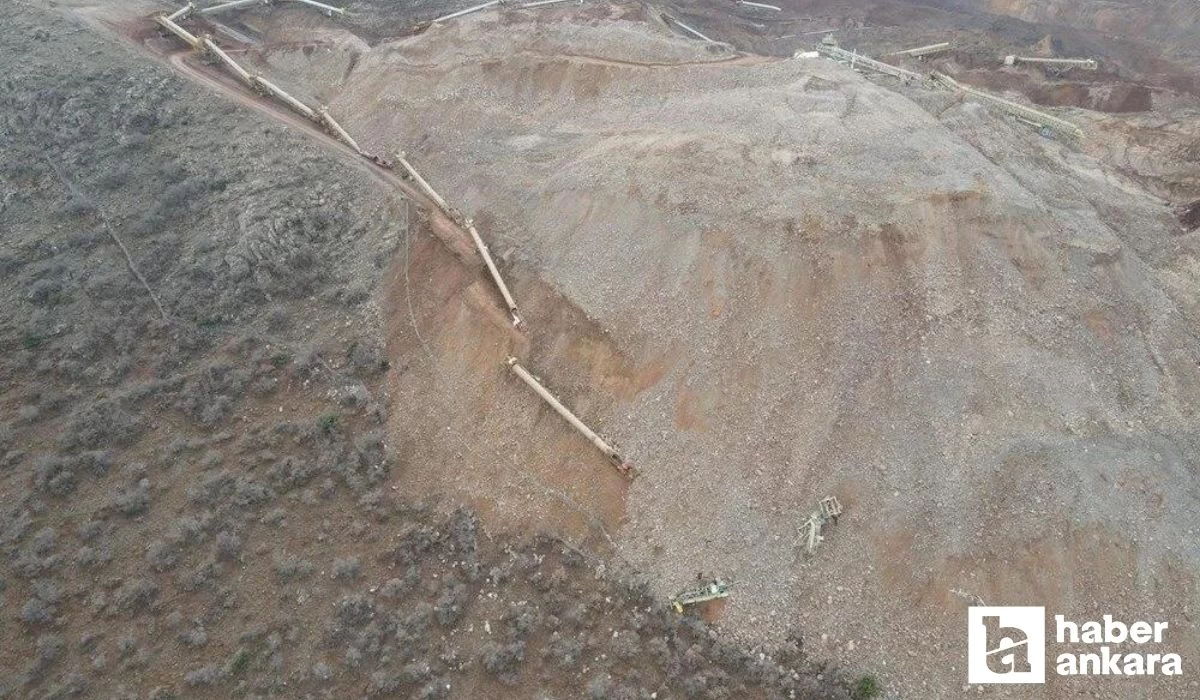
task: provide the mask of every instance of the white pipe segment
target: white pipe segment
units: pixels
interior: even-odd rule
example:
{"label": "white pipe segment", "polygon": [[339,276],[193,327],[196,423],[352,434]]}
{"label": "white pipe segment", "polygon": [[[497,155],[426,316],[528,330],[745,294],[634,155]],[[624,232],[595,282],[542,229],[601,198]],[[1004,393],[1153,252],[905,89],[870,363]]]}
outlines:
{"label": "white pipe segment", "polygon": [[162,15],[155,17],[156,22],[180,38],[195,49],[202,49],[204,45],[200,39],[166,17]]}
{"label": "white pipe segment", "polygon": [[277,86],[267,80],[260,75],[254,75],[252,78],[255,84],[293,109],[310,120],[316,121],[320,121],[316,112]]}
{"label": "white pipe segment", "polygon": [[330,115],[325,107],[321,107],[318,111],[321,122],[334,132],[336,136],[356,151],[359,155],[366,155],[353,138]]}
{"label": "white pipe segment", "polygon": [[917,47],[909,49],[896,51],[886,55],[888,56],[908,56],[917,57],[940,53],[948,50],[952,47],[949,41],[935,44]]}
{"label": "white pipe segment", "polygon": [[617,451],[610,446],[560,402],[535,378],[519,364],[515,357],[508,357],[507,363],[512,371],[516,374],[562,417],[573,427],[583,435],[595,446],[608,457],[621,473],[627,476],[631,476],[631,467]]}
{"label": "white pipe segment", "polygon": [[453,219],[457,219],[456,213],[452,211],[444,198],[442,198],[409,162],[406,158],[406,152],[401,151],[397,153],[397,158],[400,163],[408,173],[418,184],[428,197],[430,197],[445,214]]}
{"label": "white pipe segment", "polygon": [[168,19],[174,22],[182,21],[191,15],[196,9],[195,5],[189,1],[185,6],[167,16]]}
{"label": "white pipe segment", "polygon": [[1016,115],[1025,117],[1040,124],[1077,138],[1083,138],[1084,134],[1081,128],[1073,123],[1026,106],[963,84],[944,74],[935,72],[934,77],[939,81],[953,88],[982,99],[998,106],[1008,112]]}
{"label": "white pipe segment", "polygon": [[502,0],[490,0],[490,1],[436,18],[431,22],[436,23],[445,21],[463,16],[500,4]]}
{"label": "white pipe segment", "polygon": [[477,249],[483,259],[513,318],[513,326],[519,326],[521,322],[516,303],[491,256],[488,248],[473,224],[473,220],[467,219],[465,223]]}
{"label": "white pipe segment", "polygon": [[719,43],[708,37],[697,30],[677,19],[668,15],[662,15],[685,31],[699,39],[711,43]]}
{"label": "white pipe segment", "polygon": [[199,13],[203,15],[213,14],[228,10],[255,5],[266,5],[270,4],[270,0],[230,0],[232,1],[199,9]]}
{"label": "white pipe segment", "polygon": [[764,9],[777,12],[782,11],[780,7],[768,4],[753,2],[749,0],[740,0],[739,5]]}
{"label": "white pipe segment", "polygon": [[321,10],[328,16],[332,17],[334,14],[343,15],[345,14],[345,9],[329,5],[313,0],[289,0],[293,2],[297,2],[311,6]]}
{"label": "white pipe segment", "polygon": [[230,57],[213,41],[209,38],[205,38],[203,41],[204,46],[220,60],[244,82],[249,86],[254,87],[255,83],[251,75]]}
{"label": "white pipe segment", "polygon": [[524,9],[544,6],[569,2],[574,2],[581,5],[583,4],[583,0],[537,0],[539,1],[522,4],[520,7]]}

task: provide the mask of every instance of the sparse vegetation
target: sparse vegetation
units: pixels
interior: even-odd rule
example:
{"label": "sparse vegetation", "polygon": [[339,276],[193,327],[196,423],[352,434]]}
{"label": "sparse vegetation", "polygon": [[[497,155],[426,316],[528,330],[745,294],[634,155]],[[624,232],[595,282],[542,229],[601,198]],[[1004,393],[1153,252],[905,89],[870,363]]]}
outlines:
{"label": "sparse vegetation", "polygon": [[[631,594],[620,576],[552,538],[493,539],[473,512],[413,502],[393,484],[395,453],[385,437],[387,355],[367,302],[376,288],[363,269],[380,274],[397,241],[394,192],[376,193],[368,178],[313,151],[293,134],[267,128],[63,18],[21,3],[0,32],[0,56],[23,56],[0,86],[0,228],[7,236],[0,258],[0,290],[11,303],[0,316],[13,342],[0,364],[6,400],[0,408],[0,547],[0,597],[6,610],[0,697],[356,697],[365,693],[429,699],[461,696],[469,678],[491,694],[522,693],[524,681],[549,677],[565,697],[585,697],[595,684],[611,697],[646,697],[645,687],[682,697],[692,677],[684,662],[723,668],[703,680],[710,697],[807,696],[814,684],[802,666],[751,674],[723,659],[705,628],[685,622],[642,593]],[[98,207],[126,241],[132,258],[171,316],[165,323],[96,218]],[[90,204],[67,192],[45,160],[48,153],[77,179]],[[656,654],[634,655],[640,639]]]}
{"label": "sparse vegetation", "polygon": [[854,684],[852,692],[852,697],[856,700],[870,700],[877,697],[881,694],[881,689],[875,676],[865,675],[859,678]]}

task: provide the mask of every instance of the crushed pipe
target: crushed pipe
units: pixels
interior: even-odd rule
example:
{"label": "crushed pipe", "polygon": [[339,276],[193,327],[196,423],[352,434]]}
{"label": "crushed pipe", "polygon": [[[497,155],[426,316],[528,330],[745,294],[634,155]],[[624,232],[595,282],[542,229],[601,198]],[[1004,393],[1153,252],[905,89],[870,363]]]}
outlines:
{"label": "crushed pipe", "polygon": [[508,357],[507,363],[512,371],[519,377],[561,416],[603,453],[623,476],[627,478],[633,478],[632,466],[614,449],[610,446],[560,402],[535,378],[521,366],[515,357]]}
{"label": "crushed pipe", "polygon": [[496,5],[501,4],[502,0],[490,0],[490,1],[439,17],[433,20],[432,23],[442,22],[476,12]]}
{"label": "crushed pipe", "polygon": [[492,258],[487,246],[470,219],[466,219],[465,224],[467,229],[470,234],[477,249],[502,296],[512,317],[514,326],[520,326],[521,322],[516,303]]}

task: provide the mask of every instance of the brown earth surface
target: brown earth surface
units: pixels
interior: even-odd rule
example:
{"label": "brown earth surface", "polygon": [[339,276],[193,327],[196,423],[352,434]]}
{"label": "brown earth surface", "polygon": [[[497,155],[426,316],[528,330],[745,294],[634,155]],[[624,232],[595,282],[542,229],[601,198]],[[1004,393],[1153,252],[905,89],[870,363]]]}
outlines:
{"label": "brown earth surface", "polygon": [[[1174,648],[1199,649],[1197,563],[1200,357],[1195,344],[1200,312],[1200,241],[1168,204],[1197,196],[1189,154],[1196,137],[1191,87],[1130,69],[1131,48],[1113,39],[1116,70],[1089,79],[980,68],[980,55],[1045,43],[1044,25],[951,22],[979,45],[941,65],[982,86],[1109,114],[1069,111],[1094,136],[1080,144],[1046,140],[974,103],[917,87],[899,88],[823,61],[785,59],[801,40],[779,38],[835,19],[877,54],[934,35],[954,12],[894,4],[853,9],[787,8],[817,14],[787,27],[738,17],[715,3],[673,8],[594,4],[537,12],[502,10],[407,34],[404,28],[445,6],[424,5],[393,21],[381,2],[341,26],[294,7],[229,19],[234,54],[306,101],[324,103],[370,151],[405,150],[438,189],[481,226],[521,305],[528,330],[514,331],[462,233],[439,215],[416,214],[376,290],[387,353],[388,443],[402,458],[387,483],[409,496],[471,506],[497,531],[549,530],[647,573],[660,600],[694,581],[697,571],[734,581],[734,597],[705,612],[731,639],[778,652],[800,637],[811,657],[879,677],[896,697],[962,697],[965,677],[964,609],[968,603],[1040,604],[1072,618],[1170,619]],[[514,354],[636,462],[640,477],[630,485],[503,368]],[[1200,689],[1186,677],[1140,682],[1054,678],[1044,689],[1007,691],[1011,697],[1187,697]],[[837,494],[848,511],[812,559],[802,556],[796,530],[821,495]],[[753,56],[684,39],[660,21],[667,8],[738,46],[777,56]],[[106,17],[148,57],[170,55],[170,44],[116,10]],[[209,67],[178,56],[169,64],[240,102],[255,100]],[[1063,29],[1066,46],[1107,46],[1104,38]],[[1162,61],[1187,62],[1187,37],[1165,49]],[[890,16],[892,33],[867,31]],[[1099,19],[1083,29],[1110,31]]]}

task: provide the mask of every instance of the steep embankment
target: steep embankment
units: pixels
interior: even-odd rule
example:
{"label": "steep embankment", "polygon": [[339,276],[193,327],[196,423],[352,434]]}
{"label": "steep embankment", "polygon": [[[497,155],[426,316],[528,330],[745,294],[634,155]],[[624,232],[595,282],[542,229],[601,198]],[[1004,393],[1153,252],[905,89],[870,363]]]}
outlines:
{"label": "steep embankment", "polygon": [[[530,320],[547,335],[529,348],[545,377],[631,454],[644,475],[630,489],[618,541],[625,556],[653,573],[663,595],[687,584],[699,569],[737,581],[721,624],[749,638],[773,642],[802,632],[814,654],[881,667],[913,694],[953,697],[960,685],[962,609],[968,600],[1042,603],[1069,614],[1165,611],[1182,646],[1197,640],[1184,611],[1196,608],[1198,427],[1197,236],[1182,236],[1167,207],[1070,145],[1045,141],[973,104],[916,95],[927,108],[824,61],[728,62],[725,55],[633,23],[529,19],[507,14],[475,18],[361,52],[335,85],[304,86],[310,63],[349,61],[337,50],[270,60],[296,90],[321,91],[372,148],[405,147],[438,187],[481,224],[533,306],[555,289],[587,316],[595,338],[551,317]],[[476,477],[455,472],[454,488],[518,520],[536,518],[537,508],[497,494],[526,460],[552,464],[542,477],[606,472],[578,438],[535,420],[494,366],[504,349],[478,345],[456,302],[442,309],[443,321],[420,327],[466,411],[391,425],[393,435],[425,444],[429,459],[412,469],[432,485],[469,438],[511,465]],[[819,497],[832,492],[849,505],[848,515],[811,562],[795,548],[797,529]],[[429,386],[400,382],[397,392],[430,403],[441,395]],[[1085,685],[1050,685],[1049,695],[1066,697]]]}

